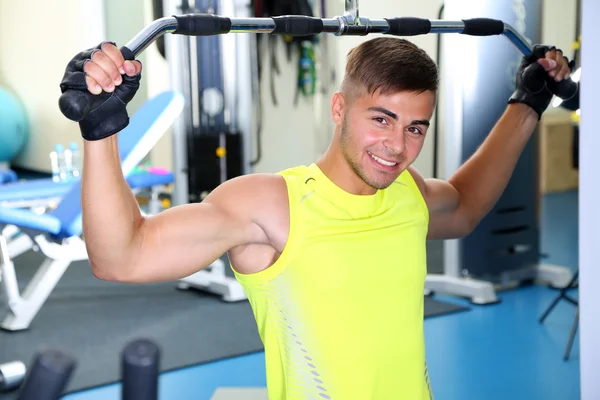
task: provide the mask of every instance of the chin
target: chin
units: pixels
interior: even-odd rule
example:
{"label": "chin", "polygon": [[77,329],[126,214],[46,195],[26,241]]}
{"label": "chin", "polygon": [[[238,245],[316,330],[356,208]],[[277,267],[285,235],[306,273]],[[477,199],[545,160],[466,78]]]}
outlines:
{"label": "chin", "polygon": [[385,189],[392,185],[397,179],[400,175],[402,170],[392,173],[388,172],[384,172],[366,168],[362,170],[365,172],[362,176],[363,181],[368,185],[373,188],[379,190]]}
{"label": "chin", "polygon": [[377,181],[371,180],[369,181],[365,181],[369,186],[375,189],[380,190],[386,189],[390,186],[392,185],[395,180],[394,178],[394,180],[382,182],[383,181]]}

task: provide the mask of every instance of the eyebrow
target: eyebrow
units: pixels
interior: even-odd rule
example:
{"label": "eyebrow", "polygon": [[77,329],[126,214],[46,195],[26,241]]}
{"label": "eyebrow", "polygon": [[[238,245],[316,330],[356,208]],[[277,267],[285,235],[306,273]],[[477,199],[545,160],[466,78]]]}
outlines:
{"label": "eyebrow", "polygon": [[[395,113],[387,109],[380,107],[371,107],[367,110],[376,112],[380,112],[387,115],[391,118],[395,120],[398,120],[398,115]],[[413,120],[410,125],[423,125],[429,127],[431,123],[427,120]]]}

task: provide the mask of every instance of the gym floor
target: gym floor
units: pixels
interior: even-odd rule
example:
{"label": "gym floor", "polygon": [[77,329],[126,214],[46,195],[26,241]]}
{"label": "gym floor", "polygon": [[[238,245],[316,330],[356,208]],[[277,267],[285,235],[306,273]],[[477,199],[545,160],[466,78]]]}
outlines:
{"label": "gym floor", "polygon": [[[542,326],[538,321],[539,317],[556,296],[557,291],[546,287],[531,286],[500,293],[501,303],[488,306],[472,306],[471,311],[427,319],[425,326],[429,371],[435,400],[506,400],[535,399],[556,400],[579,399],[579,342],[577,334],[568,362],[562,360],[575,314],[575,306],[561,301]],[[160,379],[160,399],[209,400],[217,387],[265,387],[264,353],[250,355],[164,373]],[[542,204],[542,251],[549,256],[544,262],[576,269],[578,264],[578,196],[576,191],[544,196]],[[66,396],[63,400],[120,400],[119,385],[108,386]],[[445,298],[461,305],[462,300]],[[577,289],[572,289],[572,296],[577,298]]]}

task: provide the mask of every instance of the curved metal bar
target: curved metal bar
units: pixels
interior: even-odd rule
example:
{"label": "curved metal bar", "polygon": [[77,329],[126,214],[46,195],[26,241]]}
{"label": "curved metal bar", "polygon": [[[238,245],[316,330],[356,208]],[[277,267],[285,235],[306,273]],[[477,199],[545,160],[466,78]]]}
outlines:
{"label": "curved metal bar", "polygon": [[[352,23],[347,15],[338,17],[322,19],[322,33],[331,33],[337,36],[352,35],[366,35],[376,33],[385,34],[389,32],[390,26],[386,19],[370,19],[366,17],[358,17],[359,23]],[[166,17],[154,21],[144,28],[125,45],[137,56],[157,39],[167,33],[177,33],[178,23],[176,17]],[[231,28],[228,33],[272,33],[277,28],[274,18],[230,18]],[[462,20],[430,20],[431,26],[429,33],[443,34],[448,33],[463,33],[465,25]],[[529,55],[532,51],[532,47],[522,35],[514,29],[510,24],[504,23],[505,30],[502,34],[524,55]]]}

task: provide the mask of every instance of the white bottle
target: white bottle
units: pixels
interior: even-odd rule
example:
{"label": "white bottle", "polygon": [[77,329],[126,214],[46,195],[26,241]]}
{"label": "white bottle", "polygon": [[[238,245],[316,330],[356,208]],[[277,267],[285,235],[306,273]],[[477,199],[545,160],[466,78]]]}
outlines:
{"label": "white bottle", "polygon": [[57,152],[54,150],[49,153],[51,163],[52,179],[55,183],[60,181],[60,172],[58,162],[58,156]]}
{"label": "white bottle", "polygon": [[56,154],[57,160],[58,171],[59,181],[66,181],[67,179],[67,175],[65,161],[65,153],[64,146],[61,144],[56,144],[54,150]]}
{"label": "white bottle", "polygon": [[65,175],[64,180],[69,182],[72,178],[72,154],[71,149],[67,148],[65,149],[64,150],[64,173]]}
{"label": "white bottle", "polygon": [[71,141],[69,148],[71,155],[71,178],[76,179],[80,178],[81,174],[81,156],[78,147],[77,143]]}

